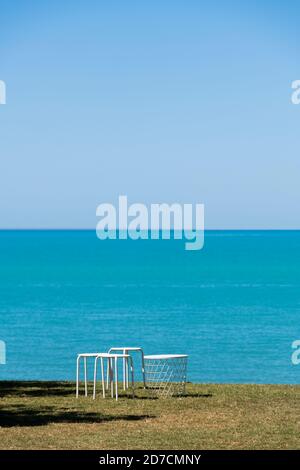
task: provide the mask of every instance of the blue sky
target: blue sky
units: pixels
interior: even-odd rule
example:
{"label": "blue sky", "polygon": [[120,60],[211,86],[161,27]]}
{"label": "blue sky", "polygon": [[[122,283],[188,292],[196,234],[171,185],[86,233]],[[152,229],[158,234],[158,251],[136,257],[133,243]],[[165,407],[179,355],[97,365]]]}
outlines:
{"label": "blue sky", "polygon": [[119,1],[0,1],[0,78],[7,84],[7,104],[0,107],[0,228],[96,227],[95,208],[100,202],[115,202],[119,194],[127,194],[130,202],[156,203],[161,202],[203,202],[206,207],[206,228],[299,228],[300,174],[299,142],[300,122],[300,106],[291,105],[291,82],[300,78],[299,20],[300,8],[296,1],[220,1],[212,2],[190,1],[153,1],[149,2]]}

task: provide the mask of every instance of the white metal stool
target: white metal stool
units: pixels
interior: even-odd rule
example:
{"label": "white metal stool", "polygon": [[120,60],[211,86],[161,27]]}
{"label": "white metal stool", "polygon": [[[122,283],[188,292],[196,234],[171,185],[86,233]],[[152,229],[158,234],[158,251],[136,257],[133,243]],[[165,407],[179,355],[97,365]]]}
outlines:
{"label": "white metal stool", "polygon": [[82,353],[77,355],[77,359],[76,378],[76,398],[78,398],[79,394],[79,380],[80,364],[80,360],[82,359],[84,363],[84,374],[85,392],[85,396],[89,395],[88,394],[87,383],[87,359],[90,358],[95,358],[101,353],[97,352],[99,353]]}
{"label": "white metal stool", "polygon": [[[140,347],[126,347],[122,346],[124,347],[114,347],[110,348],[108,352],[109,354],[113,352],[121,351],[124,356],[128,355],[129,352],[137,352],[141,354],[142,372],[144,388],[146,388],[145,369],[144,356],[143,349]],[[123,361],[123,390],[126,390],[128,388],[129,376],[128,358],[124,358]],[[109,376],[107,370],[107,390],[108,388]],[[132,362],[132,357],[131,360]]]}
{"label": "white metal stool", "polygon": [[127,354],[99,353],[95,359],[94,368],[94,379],[93,400],[96,396],[97,370],[97,366],[99,358],[101,363],[102,394],[105,399],[105,389],[104,366],[104,359],[108,360],[107,361],[107,372],[109,380],[110,388],[111,392],[111,396],[113,399],[114,391],[114,381],[115,383],[115,396],[118,401],[118,359],[123,359],[123,365],[126,360],[126,364],[130,363],[131,378],[132,390],[132,394],[134,398],[134,370],[132,357]]}

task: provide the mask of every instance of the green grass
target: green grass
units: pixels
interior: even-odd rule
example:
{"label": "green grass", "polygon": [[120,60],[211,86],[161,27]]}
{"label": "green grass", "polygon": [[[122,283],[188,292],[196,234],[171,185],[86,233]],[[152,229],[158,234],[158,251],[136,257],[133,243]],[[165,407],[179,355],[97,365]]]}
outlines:
{"label": "green grass", "polygon": [[138,388],[136,398],[121,396],[118,402],[109,398],[103,399],[100,394],[94,402],[91,397],[81,397],[76,401],[73,383],[61,382],[0,382],[0,449],[182,449],[300,449],[300,386],[279,385],[187,385],[187,394],[184,398],[151,399],[143,388]]}

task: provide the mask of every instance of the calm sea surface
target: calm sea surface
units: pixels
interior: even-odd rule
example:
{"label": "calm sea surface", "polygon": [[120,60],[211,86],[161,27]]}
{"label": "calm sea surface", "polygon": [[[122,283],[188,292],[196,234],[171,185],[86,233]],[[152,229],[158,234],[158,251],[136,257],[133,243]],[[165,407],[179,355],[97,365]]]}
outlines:
{"label": "calm sea surface", "polygon": [[119,240],[101,241],[97,239],[94,231],[0,231],[0,338],[7,344],[7,364],[0,367],[0,379],[75,379],[75,356],[79,352],[105,351],[112,345],[142,346],[146,354],[161,353],[189,353],[188,380],[206,382],[300,383],[300,367],[291,364],[291,343],[300,337],[300,231],[206,231],[204,249],[200,251],[185,251],[182,240]]}

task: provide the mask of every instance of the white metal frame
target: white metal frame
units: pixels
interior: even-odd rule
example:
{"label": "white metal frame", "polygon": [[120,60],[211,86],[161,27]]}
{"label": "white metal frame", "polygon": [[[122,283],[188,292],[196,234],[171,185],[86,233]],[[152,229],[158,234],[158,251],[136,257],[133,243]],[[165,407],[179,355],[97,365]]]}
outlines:
{"label": "white metal frame", "polygon": [[[113,347],[109,349],[108,354],[110,354],[113,352],[121,351],[124,356],[128,355],[130,351],[131,352],[136,352],[141,354],[142,372],[144,389],[146,386],[145,369],[144,354],[143,349],[140,347],[126,347],[122,346],[124,347]],[[129,385],[129,368],[128,359],[124,358],[123,361],[123,390],[127,389]],[[108,390],[109,379],[109,375],[107,370],[107,379],[106,384]],[[133,361],[132,357],[130,361]]]}
{"label": "white metal frame", "polygon": [[118,359],[122,359],[123,363],[123,372],[124,370],[124,361],[128,367],[129,363],[130,365],[131,376],[132,394],[134,399],[134,369],[132,357],[127,354],[102,353],[97,355],[95,359],[94,368],[94,378],[93,399],[97,398],[96,397],[97,369],[98,360],[100,359],[101,363],[101,370],[102,392],[103,398],[105,398],[105,389],[104,366],[104,359],[108,360],[107,361],[107,373],[108,381],[107,390],[110,385],[111,394],[112,399],[114,395],[114,383],[115,385],[115,396],[118,401]]}
{"label": "white metal frame", "polygon": [[147,388],[153,391],[157,396],[165,397],[184,394],[185,388],[187,369],[187,364],[188,356],[180,354],[161,354],[159,355],[149,355],[145,356],[145,368],[147,383]]}
{"label": "white metal frame", "polygon": [[89,395],[88,394],[87,372],[87,359],[90,358],[95,358],[101,353],[82,353],[77,355],[76,379],[76,398],[78,398],[79,394],[79,390],[80,370],[80,360],[83,360],[84,364],[84,378],[85,392],[85,396]]}

